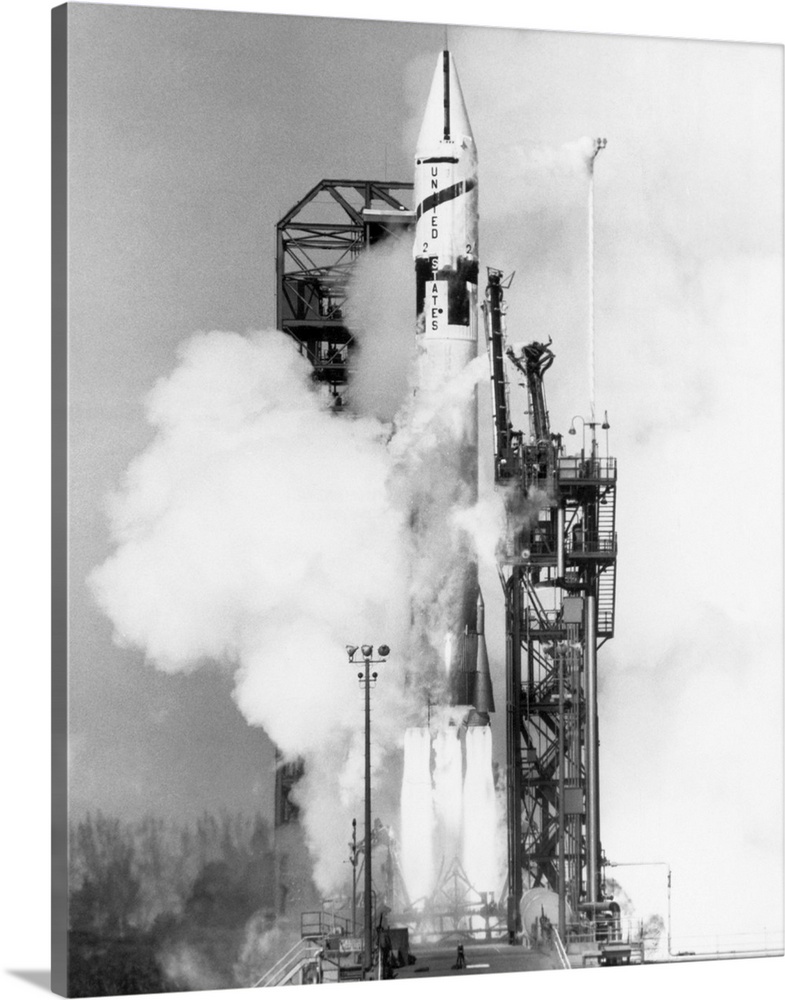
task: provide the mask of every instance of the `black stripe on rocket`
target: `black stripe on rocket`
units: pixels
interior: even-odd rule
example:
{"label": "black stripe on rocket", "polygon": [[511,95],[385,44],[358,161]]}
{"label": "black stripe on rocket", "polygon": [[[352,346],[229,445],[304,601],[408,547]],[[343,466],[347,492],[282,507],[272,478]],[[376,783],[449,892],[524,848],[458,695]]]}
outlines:
{"label": "black stripe on rocket", "polygon": [[450,141],[450,98],[449,51],[445,50],[443,53],[443,86],[444,102],[443,109],[444,113],[443,132],[444,141]]}
{"label": "black stripe on rocket", "polygon": [[449,187],[441,190],[425,198],[416,209],[416,217],[418,221],[422,215],[430,211],[438,206],[456,198],[465,193],[469,193],[476,185],[476,180],[471,178],[464,181],[460,181]]}

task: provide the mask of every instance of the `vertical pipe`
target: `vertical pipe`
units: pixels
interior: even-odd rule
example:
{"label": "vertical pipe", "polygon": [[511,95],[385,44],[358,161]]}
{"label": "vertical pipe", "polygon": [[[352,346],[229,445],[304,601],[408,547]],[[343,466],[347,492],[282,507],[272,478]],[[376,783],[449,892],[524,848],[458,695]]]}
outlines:
{"label": "vertical pipe", "polygon": [[597,671],[596,596],[591,593],[587,595],[585,616],[586,684],[586,741],[587,845],[587,901],[591,903],[599,902],[599,800],[598,741],[597,712]]}
{"label": "vertical pipe", "polygon": [[507,639],[507,813],[508,847],[508,943],[513,944],[520,940],[521,926],[520,901],[522,892],[521,821],[521,774],[520,741],[521,712],[520,703],[521,679],[520,568],[515,566],[507,587],[508,634]]}
{"label": "vertical pipe", "polygon": [[588,199],[588,342],[589,364],[589,391],[591,420],[594,420],[595,406],[595,341],[594,318],[594,183],[593,158],[590,169]]}
{"label": "vertical pipe", "polygon": [[351,908],[352,920],[352,935],[356,937],[357,929],[357,850],[356,829],[357,823],[355,818],[352,821],[352,904]]}
{"label": "vertical pipe", "polygon": [[668,866],[667,887],[668,891],[667,896],[667,949],[669,957],[672,956],[671,945],[671,892],[672,874],[670,866]]}
{"label": "vertical pipe", "polygon": [[[580,697],[579,693],[580,681],[576,652],[571,644],[568,654],[567,664],[568,674],[568,695],[570,703],[569,771],[568,775],[571,789],[580,785],[580,761],[581,737],[579,721],[580,717]],[[580,900],[581,876],[581,822],[579,813],[572,813],[568,819],[570,857],[571,861],[570,872],[570,901],[573,913],[577,914]],[[568,634],[574,631],[574,626],[568,630]]]}
{"label": "vertical pipe", "polygon": [[595,242],[594,237],[594,163],[599,152],[606,147],[607,140],[603,138],[597,138],[594,143],[593,153],[589,162],[588,219],[588,319],[590,402],[591,419],[594,420],[595,410],[595,326],[594,315],[595,309],[594,296],[595,292],[594,265]]}
{"label": "vertical pipe", "polygon": [[365,840],[364,885],[365,904],[364,910],[365,948],[365,969],[370,970],[372,965],[373,939],[372,889],[371,824],[371,777],[370,734],[370,657],[365,657],[365,800],[364,804],[365,814]]}
{"label": "vertical pipe", "polygon": [[[580,786],[581,770],[581,750],[583,734],[581,725],[583,692],[582,687],[583,680],[577,652],[573,649],[573,697],[575,725],[575,741],[574,758],[578,783]],[[575,819],[575,890],[574,897],[576,914],[581,898],[582,887],[583,855],[582,820],[579,814]]]}
{"label": "vertical pipe", "polygon": [[561,504],[557,509],[556,527],[557,557],[557,578],[562,581],[565,576],[565,508]]}
{"label": "vertical pipe", "polygon": [[558,869],[559,875],[558,898],[558,931],[562,941],[566,940],[566,886],[565,841],[566,837],[565,820],[565,748],[564,744],[565,730],[564,684],[563,653],[557,651],[553,661],[558,673],[558,831]]}
{"label": "vertical pipe", "polygon": [[276,233],[276,330],[283,330],[283,316],[284,296],[283,283],[285,271],[285,249],[283,229],[279,223]]}

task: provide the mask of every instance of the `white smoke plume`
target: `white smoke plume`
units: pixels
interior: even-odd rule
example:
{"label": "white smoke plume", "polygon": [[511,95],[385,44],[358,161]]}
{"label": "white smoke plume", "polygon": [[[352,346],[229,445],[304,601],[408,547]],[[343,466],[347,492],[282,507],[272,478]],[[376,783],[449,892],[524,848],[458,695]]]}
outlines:
{"label": "white smoke plume", "polygon": [[524,528],[529,528],[536,523],[540,511],[552,507],[552,499],[546,491],[532,487],[525,496],[518,485],[514,484],[497,486],[494,491],[483,494],[473,506],[457,510],[454,515],[454,522],[471,537],[481,570],[495,573],[501,549],[511,554],[514,549],[516,538]]}
{"label": "white smoke plume", "polygon": [[409,512],[407,545],[410,564],[409,586],[412,611],[412,655],[417,658],[420,680],[427,686],[429,695],[438,701],[444,693],[440,688],[445,679],[444,662],[445,644],[463,610],[467,573],[471,573],[476,555],[471,537],[460,522],[459,514],[477,502],[466,463],[475,459],[473,449],[467,447],[467,416],[479,376],[487,366],[486,358],[478,357],[448,383],[418,389],[400,415],[390,448],[393,470],[391,485],[397,506]]}
{"label": "white smoke plume", "polygon": [[[190,671],[207,662],[219,662],[234,673],[236,704],[250,724],[262,726],[287,758],[305,758],[305,777],[295,793],[314,864],[314,880],[325,893],[339,888],[346,877],[346,837],[363,797],[362,693],[345,654],[347,642],[387,642],[394,650],[373,693],[373,761],[376,814],[392,819],[399,803],[400,769],[386,762],[387,754],[401,746],[405,729],[419,709],[404,681],[428,665],[415,657],[409,630],[413,595],[426,608],[449,571],[445,557],[458,531],[451,513],[461,501],[450,484],[451,447],[480,370],[474,365],[435,395],[424,394],[405,408],[394,434],[374,417],[334,416],[323,393],[312,384],[310,366],[282,334],[272,331],[246,336],[216,331],[196,335],[182,345],[178,369],[157,384],[147,402],[148,419],[157,431],[151,446],[132,463],[110,509],[116,551],[90,578],[95,597],[114,624],[117,642],[138,646],[162,671]],[[422,620],[415,642],[436,647],[443,639],[451,596],[448,590]],[[432,540],[413,527],[426,505],[444,522],[444,533]],[[365,378],[376,378],[377,366],[370,364]]]}
{"label": "white smoke plume", "polygon": [[253,987],[270,968],[276,960],[301,941],[300,935],[291,930],[287,932],[276,926],[270,928],[264,915],[256,914],[246,924],[244,938],[233,971],[237,985],[243,987]]}
{"label": "white smoke plume", "polygon": [[[406,614],[401,513],[391,502],[387,488],[390,464],[382,427],[376,420],[333,418],[309,379],[310,368],[280,333],[260,333],[249,337],[217,332],[196,335],[181,348],[178,370],[157,384],[148,401],[148,416],[158,433],[153,442],[128,470],[122,490],[111,502],[112,526],[118,549],[90,579],[97,599],[112,620],[119,642],[139,646],[161,670],[190,671],[207,659],[225,663],[234,671],[236,703],[250,723],[262,726],[285,755],[319,762],[319,788],[341,803],[341,775],[352,759],[352,740],[362,720],[356,675],[348,666],[344,644],[371,636],[402,648]],[[390,745],[384,721],[399,716],[395,658],[375,694],[377,744]],[[316,855],[329,855],[331,810],[307,827]],[[356,804],[346,804],[346,829]],[[325,886],[333,876],[321,873]]]}
{"label": "white smoke plume", "polygon": [[209,958],[193,946],[185,943],[180,943],[166,951],[159,953],[158,958],[167,980],[179,990],[210,990],[219,989],[226,986],[225,977],[213,968]]}
{"label": "white smoke plume", "polygon": [[580,200],[585,192],[585,180],[589,172],[594,149],[594,140],[587,136],[555,146],[537,146],[530,148],[523,144],[512,147],[512,155],[505,166],[510,172],[511,186],[516,198],[515,210],[523,212],[547,211],[551,216],[556,205],[566,214],[569,210],[573,199]]}
{"label": "white smoke plume", "polygon": [[344,310],[345,319],[355,338],[356,346],[352,356],[353,373],[350,388],[352,410],[362,415],[369,415],[390,422],[405,403],[411,391],[410,376],[414,357],[411,238],[385,240],[360,256],[355,264],[349,284],[349,294]]}

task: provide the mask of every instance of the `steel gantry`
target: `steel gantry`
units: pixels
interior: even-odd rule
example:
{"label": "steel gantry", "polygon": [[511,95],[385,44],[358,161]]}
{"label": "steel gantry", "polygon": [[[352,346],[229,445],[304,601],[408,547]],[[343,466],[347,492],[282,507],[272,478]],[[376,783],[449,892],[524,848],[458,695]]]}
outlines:
{"label": "steel gantry", "polygon": [[[555,359],[549,344],[530,342],[518,353],[506,348],[503,274],[490,269],[484,309],[490,361],[495,435],[495,479],[505,498],[508,531],[497,555],[506,608],[508,863],[508,933],[511,942],[532,931],[521,923],[521,898],[527,889],[546,887],[559,896],[559,932],[563,940],[588,924],[598,927],[609,915],[601,885],[597,687],[597,649],[614,634],[616,543],[615,515],[616,461],[599,455],[596,427],[607,429],[607,421],[585,421],[581,431],[591,430],[590,450],[567,456],[560,435],[551,433],[542,377]],[[528,394],[529,437],[511,427],[505,356],[523,376]]]}
{"label": "steel gantry", "polygon": [[363,249],[391,235],[398,235],[413,223],[414,213],[407,208],[412,183],[362,180],[321,180],[277,223],[276,284],[276,327],[291,336],[314,367],[314,378],[329,385],[338,405],[343,405],[342,388],[348,380],[353,339],[344,317],[348,281],[354,264]]}

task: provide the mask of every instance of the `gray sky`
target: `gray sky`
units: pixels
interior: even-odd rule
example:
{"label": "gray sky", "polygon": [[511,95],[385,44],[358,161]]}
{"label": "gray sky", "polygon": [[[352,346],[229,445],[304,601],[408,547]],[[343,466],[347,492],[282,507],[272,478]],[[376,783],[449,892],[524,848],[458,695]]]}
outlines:
{"label": "gray sky", "polygon": [[84,578],[109,552],[103,498],[118,485],[122,471],[152,436],[143,418],[142,399],[157,379],[174,368],[176,345],[198,329],[249,330],[274,325],[274,223],[323,176],[382,177],[386,146],[390,177],[410,177],[401,131],[406,105],[403,51],[430,53],[439,43],[440,29],[255,15],[75,6],[72,39],[72,231],[71,448],[74,504],[72,527],[72,723],[74,735],[73,806],[76,810],[97,804],[134,813],[164,807],[179,815],[211,807],[270,809],[269,782],[260,782],[260,770],[269,767],[269,746],[258,730],[250,731],[228,697],[216,697],[222,678],[204,673],[184,680],[164,678],[132,652],[111,645],[111,626],[85,592]]}
{"label": "gray sky", "polygon": [[[609,137],[595,171],[597,398],[612,420],[611,449],[620,461],[618,632],[601,654],[602,821],[604,850],[618,861],[666,860],[674,870],[674,944],[699,951],[715,942],[687,938],[711,924],[711,934],[781,925],[781,773],[781,495],[782,52],[770,47],[452,28],[449,35],[479,150],[483,262],[519,272],[508,299],[511,339],[552,334],[557,357],[547,387],[553,427],[565,431],[573,414],[586,414],[585,186],[570,145],[585,135]],[[322,176],[380,177],[409,178],[417,121],[443,35],[442,27],[74,5],[71,85],[71,642],[72,806],[138,815],[150,809],[180,816],[207,808],[270,808],[269,743],[241,717],[230,696],[231,680],[216,669],[185,675],[162,675],[137,650],[116,648],[108,623],[88,595],[84,579],[111,551],[103,501],[153,434],[143,417],[143,397],[176,364],[177,345],[195,331],[261,329],[273,324],[273,223]],[[638,889],[664,910],[663,880]],[[502,650],[498,601],[488,616]]]}

